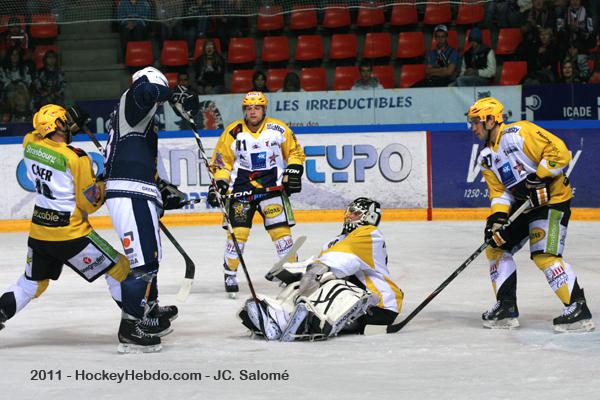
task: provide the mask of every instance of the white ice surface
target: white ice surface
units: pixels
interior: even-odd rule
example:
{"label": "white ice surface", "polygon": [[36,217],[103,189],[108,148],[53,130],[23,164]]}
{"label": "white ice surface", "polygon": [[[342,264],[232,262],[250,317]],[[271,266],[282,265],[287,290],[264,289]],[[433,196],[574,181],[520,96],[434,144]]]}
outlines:
{"label": "white ice surface", "polygon": [[[527,250],[517,256],[519,275],[518,293],[521,328],[509,332],[482,329],[479,315],[494,302],[485,257],[481,255],[398,334],[373,337],[348,336],[317,343],[272,343],[250,338],[235,316],[249,290],[243,281],[238,300],[224,298],[221,270],[224,233],[219,227],[171,228],[173,233],[197,264],[196,280],[188,302],[179,305],[180,317],[174,323],[175,332],[164,338],[162,352],[154,354],[118,355],[115,347],[119,313],[109,295],[103,278],[89,285],[66,267],[58,282],[52,282],[47,292],[14,317],[0,333],[0,399],[266,399],[591,399],[600,398],[600,333],[578,334],[554,334],[550,320],[562,311],[562,305],[549,288],[543,275],[529,259]],[[483,222],[383,222],[381,227],[387,239],[391,274],[405,293],[405,307],[401,314],[407,315],[478,247],[482,238]],[[600,223],[572,222],[569,228],[565,257],[573,266],[586,293],[591,312],[600,312]],[[194,382],[169,381],[125,382],[75,380],[76,370],[122,372],[126,369],[169,372],[202,372],[203,380]],[[262,227],[253,229],[245,258],[257,291],[275,295],[279,288],[261,278],[275,260],[274,249]],[[0,234],[2,254],[0,261],[0,290],[15,282],[24,267],[27,235],[23,233]],[[184,273],[182,258],[164,237],[164,255],[159,277],[162,304],[173,303]],[[340,224],[300,224],[293,232],[309,236],[301,254],[307,256],[318,252],[323,242],[339,232]],[[289,381],[241,381],[238,374],[241,369],[289,373]],[[61,370],[62,380],[31,381],[32,370]],[[236,381],[217,381],[209,378],[221,370],[231,370]],[[99,232],[114,244],[118,243],[112,231]]]}

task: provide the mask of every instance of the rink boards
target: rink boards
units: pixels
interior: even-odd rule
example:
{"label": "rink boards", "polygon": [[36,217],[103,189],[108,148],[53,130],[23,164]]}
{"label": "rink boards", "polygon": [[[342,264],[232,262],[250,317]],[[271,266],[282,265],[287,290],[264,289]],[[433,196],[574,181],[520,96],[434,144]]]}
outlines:
{"label": "rink boards", "polygon": [[[302,193],[291,196],[298,222],[339,220],[343,208],[353,199],[360,196],[367,196],[379,200],[386,211],[386,218],[391,220],[458,219],[477,219],[485,217],[488,205],[487,188],[475,160],[481,145],[467,129],[465,124],[433,124],[428,125],[390,125],[311,127],[295,128],[296,135],[306,154],[305,170]],[[600,140],[597,124],[565,121],[561,123],[548,123],[543,125],[563,139],[572,152],[572,161],[568,168],[575,193],[573,219],[600,219],[600,188],[591,177],[597,169]],[[22,157],[21,137],[0,139],[3,166],[0,170],[3,187],[0,193],[0,230],[27,230],[35,195],[35,184],[28,179]],[[190,198],[204,197],[208,189],[209,180],[191,131],[163,132],[159,144],[159,174],[175,184]],[[221,220],[220,213],[203,202],[181,210],[169,211],[164,221],[175,225],[218,224]],[[102,157],[92,143],[79,135],[74,145],[87,151],[94,163],[95,170],[99,173],[103,171]],[[210,155],[220,132],[216,131],[201,131],[206,152]],[[103,208],[92,218],[98,227],[109,226],[107,208]],[[107,135],[98,135],[104,144]]]}

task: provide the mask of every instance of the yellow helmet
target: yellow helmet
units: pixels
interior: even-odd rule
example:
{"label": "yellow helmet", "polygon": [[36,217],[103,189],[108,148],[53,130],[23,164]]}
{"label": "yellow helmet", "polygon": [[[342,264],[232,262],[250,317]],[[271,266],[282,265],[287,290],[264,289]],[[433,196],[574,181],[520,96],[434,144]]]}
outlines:
{"label": "yellow helmet", "polygon": [[502,103],[498,100],[492,97],[487,97],[477,100],[469,109],[467,114],[467,118],[470,122],[474,118],[479,117],[479,120],[484,121],[486,120],[488,116],[492,116],[497,123],[502,123],[504,120],[503,114],[504,108]]}
{"label": "yellow helmet", "polygon": [[59,119],[66,125],[66,110],[60,106],[52,104],[48,104],[40,108],[41,109],[34,115],[33,121],[34,129],[44,138],[56,131],[57,126],[55,122]]}
{"label": "yellow helmet", "polygon": [[248,92],[244,97],[242,101],[242,108],[246,107],[244,106],[255,105],[263,106],[266,108],[268,103],[267,99],[263,93],[258,91],[251,91],[253,92]]}

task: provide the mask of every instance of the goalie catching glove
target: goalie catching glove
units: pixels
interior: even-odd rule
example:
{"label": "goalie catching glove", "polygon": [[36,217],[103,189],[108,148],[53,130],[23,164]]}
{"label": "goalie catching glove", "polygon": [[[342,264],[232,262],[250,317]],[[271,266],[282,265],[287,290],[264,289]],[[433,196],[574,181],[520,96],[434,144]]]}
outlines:
{"label": "goalie catching glove", "polygon": [[179,104],[183,110],[188,113],[189,116],[192,117],[198,113],[200,106],[198,98],[196,94],[189,90],[185,86],[179,85],[173,90],[172,98],[169,101],[173,109],[178,116],[184,118],[181,114],[180,110],[178,106]]}
{"label": "goalie catching glove", "polygon": [[299,193],[301,190],[301,178],[303,174],[304,169],[302,165],[298,164],[289,164],[285,170],[283,174],[282,185],[283,183],[285,194],[289,195],[293,193]]}
{"label": "goalie catching glove", "polygon": [[176,186],[162,179],[160,179],[157,185],[162,198],[163,204],[163,209],[167,210],[174,209],[178,209],[183,207],[186,200],[185,194],[179,190]]}

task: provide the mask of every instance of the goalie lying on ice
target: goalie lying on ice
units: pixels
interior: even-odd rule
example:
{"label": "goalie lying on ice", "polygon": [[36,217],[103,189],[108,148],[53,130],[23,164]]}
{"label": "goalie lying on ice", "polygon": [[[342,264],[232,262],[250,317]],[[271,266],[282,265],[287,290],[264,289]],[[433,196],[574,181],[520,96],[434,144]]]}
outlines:
{"label": "goalie lying on ice", "polygon": [[[388,325],[394,321],[401,309],[404,294],[392,280],[387,265],[387,254],[384,236],[377,227],[381,218],[380,204],[370,199],[360,197],[349,204],[344,216],[344,227],[341,234],[326,244],[319,255],[300,262],[277,265],[265,276],[268,280],[281,282],[287,286],[276,298],[259,295],[260,308],[252,298],[248,300],[238,314],[244,325],[256,334],[265,334],[269,340],[293,341],[298,340],[321,340],[342,333],[363,333],[365,325]],[[260,329],[261,321],[265,322],[264,329]]]}

